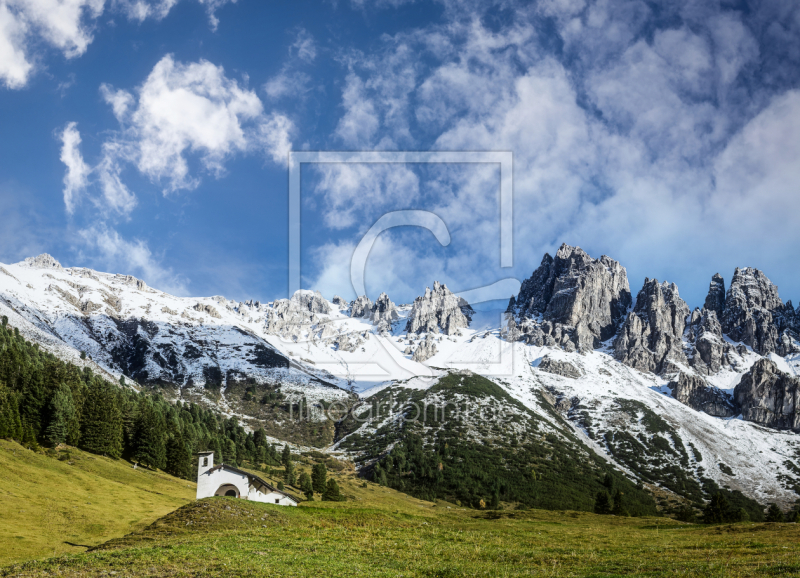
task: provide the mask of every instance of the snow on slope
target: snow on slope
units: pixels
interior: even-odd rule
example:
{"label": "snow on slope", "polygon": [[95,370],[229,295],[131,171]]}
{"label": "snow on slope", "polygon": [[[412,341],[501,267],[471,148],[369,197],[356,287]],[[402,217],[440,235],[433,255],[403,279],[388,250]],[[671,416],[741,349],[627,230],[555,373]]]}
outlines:
{"label": "snow on slope", "polygon": [[[394,383],[403,382],[404,387],[429,388],[444,369],[468,370],[488,377],[525,405],[543,416],[553,409],[543,407],[547,398],[560,400],[557,405],[590,447],[613,456],[606,434],[625,431],[649,443],[657,436],[643,425],[646,416],[620,412],[620,400],[642,404],[662,418],[674,433],[656,441],[671,448],[658,459],[686,462],[685,469],[765,502],[791,503],[798,497],[788,488],[799,481],[787,463],[800,459],[800,438],[795,434],[767,429],[739,419],[718,419],[696,411],[673,399],[664,379],[623,366],[603,349],[586,354],[504,341],[500,329],[504,323],[502,311],[476,312],[469,328],[454,336],[433,335],[438,352],[424,363],[414,362],[408,352],[427,336],[405,334],[409,306],[398,307],[399,319],[383,334],[366,319],[350,318],[346,308],[329,302],[329,312],[317,314],[290,338],[268,332],[268,319],[276,304],[234,302],[221,297],[179,298],[148,287],[133,277],[103,273],[81,268],[66,268],[39,258],[0,267],[0,309],[25,335],[62,358],[80,365],[88,362],[115,380],[122,374],[142,380],[176,383],[184,388],[202,388],[210,380],[221,380],[220,408],[229,415],[236,414],[224,398],[226,378],[244,375],[266,383],[280,383],[282,390],[310,400],[343,397],[350,387],[367,397]],[[710,383],[730,392],[758,356],[749,351],[734,372],[727,369],[709,378]],[[544,356],[573,364],[584,376],[572,379],[549,373],[537,367]],[[798,375],[800,355],[773,357],[783,371]],[[339,346],[341,336],[351,336],[359,343],[350,349]],[[81,362],[80,351],[86,351],[93,361]]]}

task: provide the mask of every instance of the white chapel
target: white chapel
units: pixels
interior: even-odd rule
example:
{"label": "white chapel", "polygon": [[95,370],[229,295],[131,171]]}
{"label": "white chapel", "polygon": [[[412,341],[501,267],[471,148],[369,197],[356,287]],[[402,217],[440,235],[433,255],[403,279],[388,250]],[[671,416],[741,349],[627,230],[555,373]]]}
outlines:
{"label": "white chapel", "polygon": [[297,506],[299,500],[289,494],[279,490],[256,475],[243,471],[223,463],[216,466],[214,466],[214,452],[200,452],[199,457],[196,499],[218,496],[226,496],[273,504],[289,506]]}

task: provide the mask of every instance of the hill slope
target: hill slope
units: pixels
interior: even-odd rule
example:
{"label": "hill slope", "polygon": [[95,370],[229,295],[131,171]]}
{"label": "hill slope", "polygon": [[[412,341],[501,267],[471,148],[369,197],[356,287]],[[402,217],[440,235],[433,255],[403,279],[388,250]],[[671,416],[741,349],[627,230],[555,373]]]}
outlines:
{"label": "hill slope", "polygon": [[0,440],[0,469],[3,473],[3,482],[0,488],[0,509],[3,513],[3,522],[0,526],[0,564],[66,553],[79,552],[118,536],[144,528],[156,519],[194,499],[196,484],[169,475],[140,468],[134,470],[129,462],[89,454],[71,447],[56,453],[61,459],[28,450],[16,443]]}

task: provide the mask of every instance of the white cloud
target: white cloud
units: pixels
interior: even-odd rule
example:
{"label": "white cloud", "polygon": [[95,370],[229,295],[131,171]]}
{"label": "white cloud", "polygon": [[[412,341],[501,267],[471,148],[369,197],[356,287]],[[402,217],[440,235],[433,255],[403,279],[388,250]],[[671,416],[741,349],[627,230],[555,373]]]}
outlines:
{"label": "white cloud", "polygon": [[91,199],[103,218],[116,217],[128,218],[137,205],[137,198],[121,177],[126,169],[135,168],[140,174],[164,187],[164,194],[196,188],[202,179],[190,169],[190,160],[197,159],[206,171],[218,177],[224,173],[226,161],[235,155],[262,152],[277,164],[284,164],[291,149],[291,135],[295,127],[289,118],[277,112],[266,114],[255,92],[226,77],[223,68],[204,61],[186,64],[175,61],[170,54],[158,62],[143,84],[133,92],[102,84],[99,90],[121,124],[121,129],[110,134],[102,145],[102,156],[93,169],[88,168],[77,150],[80,137],[72,122],[63,135],[62,160],[67,167],[64,195],[68,213],[74,210],[76,194],[87,186],[89,172],[95,171],[101,194]]}
{"label": "white cloud", "polygon": [[254,91],[241,88],[237,82],[226,77],[223,68],[202,60],[196,63],[186,64],[175,62],[170,54],[158,62],[138,92],[138,107],[132,112],[129,138],[135,142],[136,163],[139,171],[156,181],[167,181],[167,190],[189,189],[197,187],[198,179],[190,177],[185,154],[192,152],[198,153],[205,168],[217,174],[222,172],[225,158],[234,153],[244,151],[249,147],[245,123],[259,119],[263,116],[263,106]]}
{"label": "white cloud", "polygon": [[348,75],[342,99],[345,113],[340,119],[336,129],[336,134],[346,146],[351,147],[355,150],[363,149],[371,146],[374,137],[380,125],[380,121],[374,103],[365,95],[364,82],[356,75],[352,73]]}
{"label": "white cloud", "polygon": [[[501,31],[490,31],[465,9],[446,24],[384,38],[383,49],[352,57],[342,95],[343,110],[332,138],[350,148],[388,148],[460,150],[511,150],[514,154],[515,274],[526,277],[544,251],[553,251],[562,241],[581,245],[596,254],[607,253],[629,267],[633,292],[644,275],[664,277],[681,283],[682,295],[703,299],[709,274],[728,266],[771,262],[779,273],[791,259],[800,234],[800,198],[797,194],[800,162],[800,94],[761,82],[756,65],[762,51],[752,22],[738,12],[697,4],[668,6],[658,15],[640,1],[555,1],[537,6],[532,14],[554,16],[563,51],[545,50],[535,19],[522,7]],[[450,226],[453,241],[440,268],[465,284],[477,268],[484,274],[497,264],[497,186],[488,172],[444,169],[408,186],[417,173],[413,171],[404,186],[422,207],[434,210]],[[326,225],[335,229],[371,221],[373,215],[403,207],[407,197],[387,191],[380,170],[364,171],[357,167],[323,167],[318,192]],[[336,261],[348,260],[346,243],[325,246],[330,258],[320,260],[319,284],[334,287],[337,274],[350,276]],[[393,236],[394,249],[403,260],[425,257],[426,245]],[[411,268],[403,280],[409,286],[432,273]],[[760,21],[759,27],[775,32],[775,25]],[[800,277],[792,273],[794,286],[800,290]],[[434,63],[422,66],[420,53]]]}
{"label": "white cloud", "polygon": [[116,90],[104,82],[100,87],[101,94],[106,103],[112,106],[113,113],[120,123],[124,123],[128,120],[129,112],[135,103],[133,95],[129,92],[124,90]]}
{"label": "white cloud", "polygon": [[91,24],[103,11],[104,0],[1,0],[0,5],[0,76],[7,88],[20,88],[25,86],[34,68],[34,57],[30,52],[29,46],[34,38],[39,39],[59,50],[68,58],[74,58],[83,54],[92,40]]}
{"label": "white cloud", "polygon": [[[0,0],[0,80],[6,88],[19,89],[25,87],[43,56],[39,48],[42,44],[58,50],[68,59],[83,55],[93,40],[94,30],[106,7],[106,0]],[[112,0],[110,4],[113,10],[121,11],[129,20],[141,22],[149,18],[159,20],[165,17],[179,0]],[[236,0],[197,0],[199,4],[205,7],[212,29],[216,30],[219,22],[215,12],[228,2],[235,4]],[[313,56],[313,40],[298,46],[304,57]]]}
{"label": "white cloud", "polygon": [[102,265],[106,269],[112,271],[126,271],[140,277],[152,286],[174,295],[182,296],[187,294],[187,280],[176,274],[170,268],[166,268],[161,265],[157,257],[153,255],[146,242],[139,240],[127,241],[115,230],[102,225],[93,227],[78,231],[79,241],[89,253],[87,257]]}
{"label": "white cloud", "polygon": [[296,54],[299,59],[308,63],[312,62],[315,60],[317,53],[316,45],[313,37],[306,29],[302,28],[298,32],[296,40],[290,47],[290,53]]}
{"label": "white cloud", "polygon": [[292,71],[285,66],[278,74],[271,78],[264,84],[263,89],[269,98],[274,100],[289,97],[295,100],[304,96],[309,90],[309,85],[311,81],[311,77],[307,74],[299,71]]}
{"label": "white cloud", "polygon": [[276,113],[272,113],[272,115],[266,119],[259,125],[257,138],[260,142],[266,154],[277,164],[281,164],[288,163],[288,155],[292,148],[290,134],[294,128],[293,123],[286,116]]}
{"label": "white cloud", "polygon": [[81,141],[80,134],[76,127],[78,123],[72,122],[66,126],[61,135],[62,145],[60,160],[66,165],[67,169],[64,179],[64,189],[63,193],[67,214],[73,214],[76,202],[76,197],[88,186],[88,178],[91,171],[84,161],[79,148]]}
{"label": "white cloud", "polygon": [[20,88],[26,84],[33,65],[28,59],[25,53],[25,37],[28,31],[28,25],[21,18],[11,11],[5,2],[0,2],[0,78],[5,86],[12,89]]}

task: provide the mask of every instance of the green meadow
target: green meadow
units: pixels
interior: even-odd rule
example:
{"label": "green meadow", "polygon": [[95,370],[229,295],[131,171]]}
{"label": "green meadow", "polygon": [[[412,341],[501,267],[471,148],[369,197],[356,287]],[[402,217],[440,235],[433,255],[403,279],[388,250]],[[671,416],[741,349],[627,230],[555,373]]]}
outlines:
{"label": "green meadow", "polygon": [[297,509],[219,497],[195,502],[193,485],[165,474],[132,468],[129,463],[70,450],[70,462],[25,450],[15,444],[0,441],[0,465],[4,471],[2,535],[0,541],[1,576],[365,576],[450,577],[467,576],[800,576],[800,529],[797,524],[744,523],[718,526],[687,524],[666,518],[633,518],[596,515],[584,512],[504,509],[489,511],[461,508],[445,502],[431,503],[359,479],[348,470],[329,474],[339,482],[346,502],[305,502]]}

